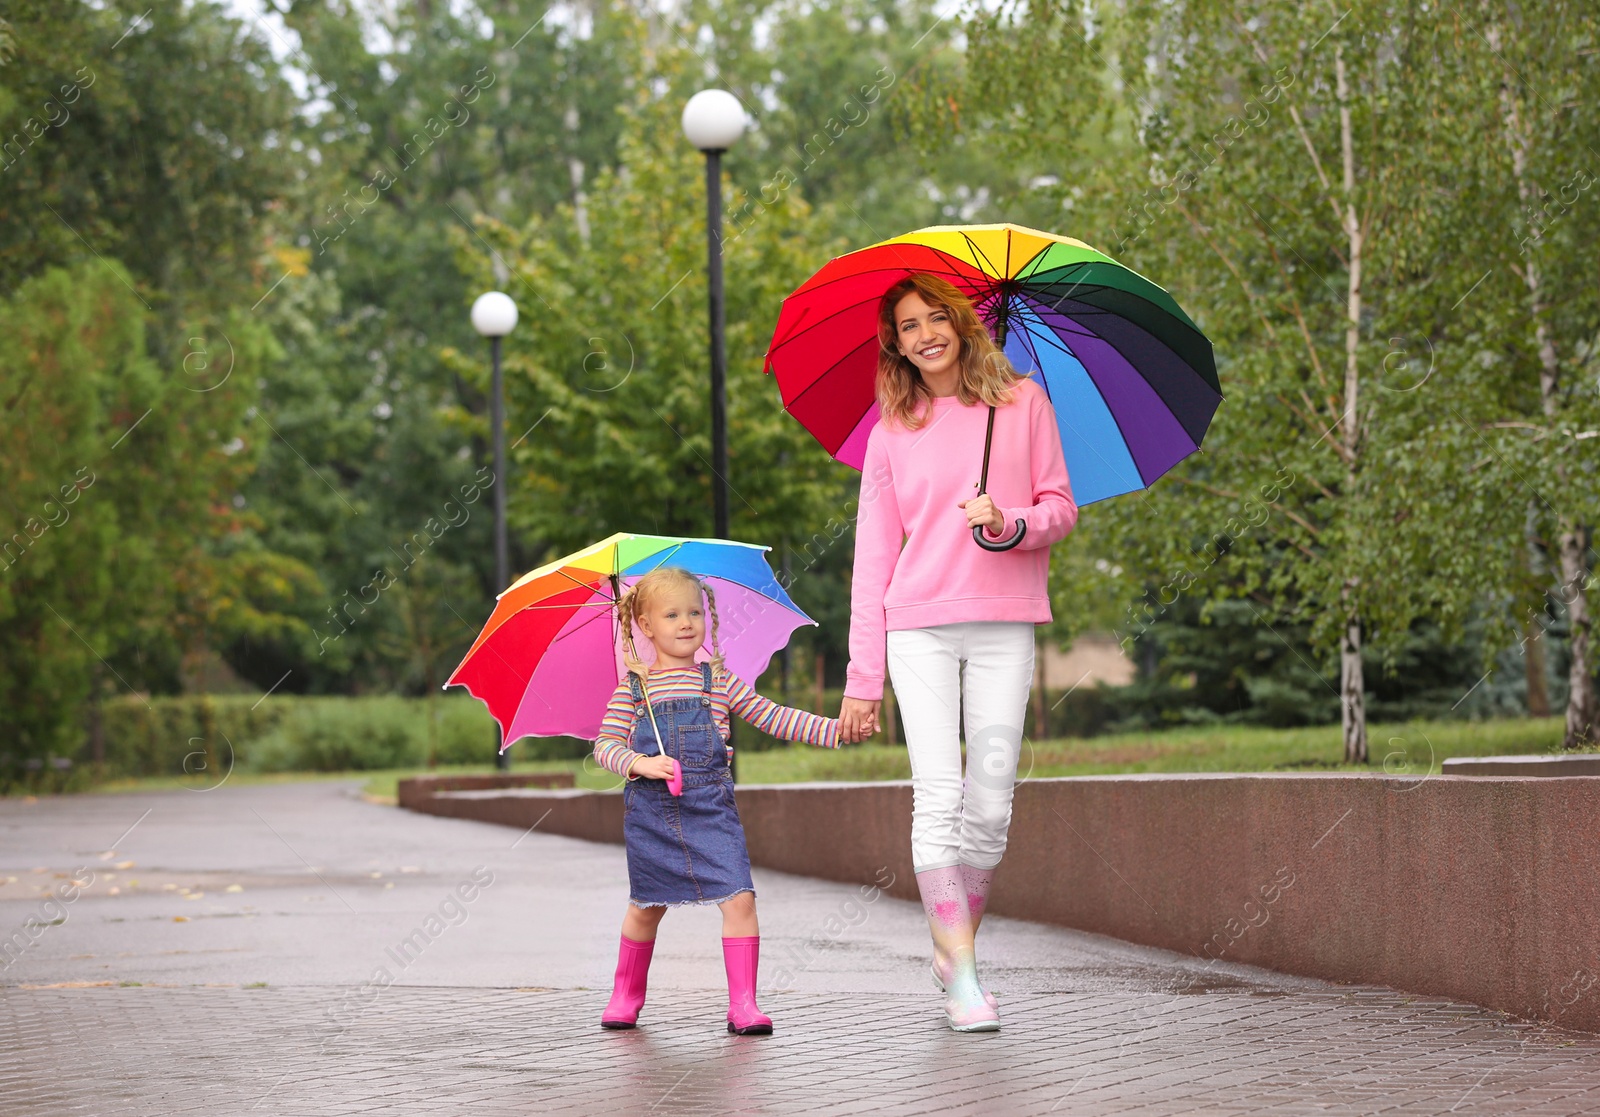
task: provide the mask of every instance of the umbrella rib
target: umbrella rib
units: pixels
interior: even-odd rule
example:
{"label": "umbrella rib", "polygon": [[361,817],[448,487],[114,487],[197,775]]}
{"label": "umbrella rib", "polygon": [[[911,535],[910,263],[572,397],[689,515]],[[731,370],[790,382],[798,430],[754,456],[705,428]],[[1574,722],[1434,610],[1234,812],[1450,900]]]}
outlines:
{"label": "umbrella rib", "polygon": [[[916,267],[902,259],[903,270],[950,275],[969,283],[974,278],[960,269],[972,267],[952,254],[931,246],[922,246],[950,262],[951,266],[944,273],[934,268]],[[804,334],[812,331],[835,317],[852,309],[867,300],[861,300],[846,305],[822,318],[813,321],[801,330],[798,323],[784,339],[772,345],[768,352],[769,356]],[[850,272],[806,290],[807,295],[836,283],[841,283],[873,273],[900,270],[896,268],[874,267]],[[990,278],[980,273],[979,278]],[[808,314],[811,308],[807,307],[804,312]]]}
{"label": "umbrella rib", "polygon": [[[652,571],[663,566],[670,557],[682,550],[685,545],[683,541],[672,543],[670,548],[664,548],[648,556],[646,560],[659,559],[651,569]],[[615,576],[619,578],[623,576],[623,571],[619,568]]]}
{"label": "umbrella rib", "polygon": [[[798,614],[814,627],[818,624],[796,606],[777,599],[759,589],[734,580],[714,575],[705,576],[745,590],[788,611]],[[595,612],[577,626],[559,633],[551,642],[549,647],[553,647],[558,643],[575,635],[599,618],[601,614]],[[618,631],[613,634],[613,644],[620,635],[620,620],[617,624]],[[612,603],[609,598],[604,602],[585,603],[596,606]]]}
{"label": "umbrella rib", "polygon": [[[1098,308],[1091,314],[1076,315],[1061,311],[1058,304],[1050,306],[1051,311],[1081,327],[1093,338],[1102,342],[1114,350],[1149,384],[1149,379],[1140,369],[1138,364],[1131,358],[1110,338],[1092,329],[1084,320],[1103,316],[1120,321],[1141,332],[1168,352],[1181,368],[1200,381],[1202,386],[1222,400],[1221,394],[1211,387],[1204,377],[1157,335],[1137,322],[1117,313]],[[1045,306],[1045,301],[1031,294],[1027,297],[1038,306]]]}
{"label": "umbrella rib", "polygon": [[591,584],[580,580],[568,573],[567,568],[562,567],[555,572],[561,576],[566,578],[576,586],[587,588],[600,593],[600,588],[596,585]]}
{"label": "umbrella rib", "polygon": [[[1128,460],[1134,465],[1137,475],[1141,483],[1141,488],[1148,488],[1152,481],[1146,480],[1143,469],[1139,465],[1127,443],[1127,436],[1100,387],[1080,357],[1063,343],[1061,346],[1062,352],[1078,361],[1091,386],[1100,398],[1107,414],[1111,419],[1123,441],[1124,447],[1127,451]],[[1094,441],[1083,437],[1069,419],[1065,420],[1066,424],[1075,434],[1079,434],[1079,441],[1090,449],[1113,477],[1120,472],[1105,458]],[[1036,339],[1030,330],[1024,329],[1023,333],[1025,338],[1031,341]],[[1040,369],[1041,381],[1045,376],[1045,372],[1040,361]],[[1129,362],[1129,368],[1133,368],[1135,373],[1140,375],[1136,366]],[[1051,329],[1040,320],[1040,324],[1048,330]],[[1050,396],[1047,384],[1045,393]],[[1058,412],[1058,422],[1063,421]],[[1037,360],[1037,350],[1033,354]],[[1108,345],[1112,344],[1101,338]],[[1037,312],[1034,316],[1037,320]],[[1121,354],[1118,349],[1119,357]]]}
{"label": "umbrella rib", "polygon": [[[1111,419],[1123,441],[1124,447],[1128,452],[1128,459],[1134,466],[1141,483],[1141,487],[1148,488],[1152,481],[1146,479],[1144,473],[1127,442],[1127,436],[1099,385],[1088,371],[1087,365],[1083,363],[1082,359],[1068,347],[1063,344],[1060,347],[1063,353],[1078,361],[1088,379],[1090,384],[1099,396],[1108,415]],[[1118,471],[1103,455],[1094,441],[1084,438],[1080,436],[1080,442],[1089,447],[1104,466],[1115,476]],[[1024,340],[1023,344],[1029,348],[1032,356],[1038,361],[1038,352],[1030,343],[1038,339],[1030,330],[1024,329],[1022,332]],[[1040,374],[1048,398],[1052,398],[1048,387],[1048,383],[1045,379],[1045,371],[1040,361]],[[1078,433],[1076,427],[1067,419],[1067,425],[1074,433]],[[1138,369],[1130,363],[1130,367],[1138,374]],[[1050,328],[1045,325],[1046,330]],[[1040,324],[1044,325],[1041,319]],[[1166,401],[1162,401],[1164,406]],[[1060,420],[1058,415],[1058,423]]]}
{"label": "umbrella rib", "polygon": [[[874,266],[847,272],[836,277],[831,277],[815,286],[784,298],[786,303],[801,294],[809,295],[813,292],[823,290],[827,287],[875,271],[895,270],[879,266]],[[972,278],[961,273],[961,268],[970,269],[974,267],[946,250],[929,245],[916,245],[944,259],[949,263],[949,273],[964,278]],[[858,251],[862,253],[877,250],[894,253],[900,261],[900,266],[908,270],[917,271],[934,270],[917,266],[906,260],[898,251],[898,246],[873,246]],[[847,259],[854,252],[835,259]]]}
{"label": "umbrella rib", "polygon": [[[781,341],[771,347],[768,356],[776,356],[781,349],[809,333],[828,324],[834,319],[853,310],[867,302],[882,298],[888,287],[870,299],[863,299],[843,305],[822,317],[814,319],[802,330],[797,327]],[[914,269],[909,267],[904,269],[894,268],[874,268],[853,273],[848,278],[852,278],[869,275],[875,272],[916,271],[928,274],[947,274],[969,283],[973,277],[952,270],[947,273],[941,273],[933,269]]]}
{"label": "umbrella rib", "polygon": [[784,410],[792,413],[792,408],[814,390],[823,385],[826,380],[848,360],[850,355],[857,352],[869,343],[864,341],[850,352],[831,365],[812,382],[795,395],[793,399],[784,404]]}
{"label": "umbrella rib", "polygon": [[[791,601],[787,602],[773,596],[754,586],[720,575],[700,575],[695,576],[720,581],[728,585],[737,587],[762,598],[782,608],[796,612],[805,617],[804,611]],[[673,553],[682,549],[685,543],[681,542],[673,545]],[[657,569],[664,564],[664,560],[651,569]],[[734,543],[734,541],[726,541],[718,540],[717,543]],[[780,586],[780,592],[787,592]],[[624,575],[618,573],[619,578]],[[810,622],[815,625],[815,621]]]}
{"label": "umbrella rib", "polygon": [[[1123,450],[1128,451],[1128,459],[1133,465],[1133,469],[1139,476],[1139,482],[1142,488],[1148,488],[1152,483],[1144,477],[1144,472],[1139,465],[1139,459],[1133,457],[1133,449],[1128,443],[1128,432],[1123,430],[1122,423],[1117,419],[1117,415],[1110,405],[1110,401],[1106,397],[1106,392],[1102,392],[1101,387],[1088,366],[1083,363],[1083,358],[1072,352],[1072,348],[1058,338],[1054,338],[1054,333],[1042,318],[1038,317],[1038,313],[1035,309],[1034,320],[1046,330],[1050,330],[1051,337],[1057,340],[1062,353],[1078,362],[1078,368],[1082,368],[1083,374],[1088,381],[1104,407],[1113,427],[1117,427],[1117,434],[1122,440]],[[1101,459],[1101,464],[1114,475],[1119,471],[1106,460],[1106,454],[1102,454],[1098,446],[1086,438],[1080,437],[1080,441],[1094,452],[1095,457]],[[1145,375],[1139,371],[1139,367],[1129,360],[1122,354],[1122,350],[1118,349],[1103,338],[1098,338],[1117,352],[1118,357],[1122,357],[1134,373],[1141,378]],[[1041,379],[1045,378],[1045,363],[1041,362],[1038,366],[1038,375]],[[1035,334],[1029,330],[1022,330],[1022,337],[1032,340]],[[1077,435],[1077,427],[1072,426],[1072,421],[1067,418],[1067,425]],[[1038,360],[1038,352],[1034,349],[1034,360]],[[1050,395],[1050,391],[1046,386],[1045,395]],[[1162,406],[1166,406],[1166,400],[1162,400]],[[1170,405],[1166,410],[1171,411]],[[1163,397],[1157,396],[1158,400]]]}
{"label": "umbrella rib", "polygon": [[[1062,351],[1079,362],[1084,371],[1085,376],[1101,400],[1107,414],[1113,423],[1122,439],[1129,460],[1134,466],[1144,488],[1148,488],[1157,478],[1146,479],[1145,471],[1134,455],[1128,440],[1128,435],[1106,396],[1085,362],[1063,342],[1061,342]],[[1158,393],[1139,369],[1113,342],[1108,339],[1096,334],[1096,338],[1117,353],[1140,378],[1144,380],[1156,397],[1177,422],[1177,417],[1170,406]],[[1094,453],[1109,470],[1113,470],[1112,466],[1096,448]],[[1044,328],[1054,335],[1054,331],[1038,317],[1036,310],[1034,316]],[[1094,444],[1088,440],[1084,440],[1086,444],[1094,448]],[[1030,331],[1024,331],[1028,336],[1033,337]],[[1041,364],[1041,378],[1045,375]],[[1180,421],[1179,428],[1183,429]]]}
{"label": "umbrella rib", "polygon": [[[967,231],[963,229],[961,234],[976,258],[981,258],[984,264],[979,266],[990,269],[984,274],[990,275],[997,279],[1005,278],[1004,274],[995,272],[993,260],[980,248]],[[1009,249],[1010,237],[1008,232],[1007,237],[1008,259],[1009,261]]]}
{"label": "umbrella rib", "polygon": [[[798,613],[815,626],[817,622],[808,617],[792,600],[786,601],[776,597],[755,586],[725,576],[711,574],[701,575],[697,574],[696,577],[723,582],[730,586],[735,586],[787,610]],[[648,557],[654,559],[660,556],[660,560],[650,570],[658,569],[686,546],[689,540],[677,541]],[[716,544],[722,545],[752,547],[752,545],[729,540],[715,540]],[[614,576],[620,578],[630,576],[619,570]],[[785,592],[780,585],[780,592]]]}
{"label": "umbrella rib", "polygon": [[552,639],[550,647],[576,634],[601,617],[606,614],[597,612],[591,614],[579,624],[573,628],[567,629],[559,633]]}
{"label": "umbrella rib", "polygon": [[[1034,284],[1033,293],[1043,305],[1045,298],[1041,292],[1046,289],[1053,296],[1058,285],[1069,283],[1067,289],[1060,294],[1051,308],[1059,311],[1059,303],[1080,291],[1088,294],[1097,292],[1110,291],[1139,301],[1170,323],[1174,328],[1193,335],[1201,342],[1209,346],[1209,340],[1186,316],[1180,306],[1178,315],[1152,300],[1142,293],[1102,282],[1084,283],[1063,278]],[[1153,330],[1125,314],[1099,307],[1092,303],[1086,303],[1099,313],[1112,314],[1137,326],[1171,349],[1169,345]],[[1141,280],[1170,298],[1170,294],[1131,270],[1119,264],[1116,266]],[[1094,261],[1086,261],[1063,266],[1060,270],[1066,272],[1086,269]],[[1187,366],[1194,367],[1187,359],[1180,357]]]}

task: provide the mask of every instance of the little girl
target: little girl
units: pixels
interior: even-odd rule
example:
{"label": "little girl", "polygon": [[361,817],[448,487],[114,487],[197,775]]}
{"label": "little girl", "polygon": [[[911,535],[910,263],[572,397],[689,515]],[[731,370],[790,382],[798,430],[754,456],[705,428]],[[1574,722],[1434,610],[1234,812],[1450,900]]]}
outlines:
{"label": "little girl", "polygon": [[[717,638],[715,600],[711,588],[685,569],[663,566],[643,576],[617,603],[628,673],[611,698],[594,750],[597,763],[628,780],[624,790],[624,832],[631,897],[624,917],[613,994],[600,1020],[603,1028],[633,1029],[645,998],[648,970],[658,926],[668,906],[718,904],[722,913],[723,949],[729,990],[728,1031],[743,1035],[772,1033],[772,1020],[758,1009],[755,998],[759,937],[749,860],[729,768],[729,710],[772,736],[834,749],[840,745],[839,721],[776,705],[724,670]],[[657,650],[654,663],[646,667],[631,650],[634,622]],[[711,661],[697,664],[694,657],[706,639],[703,599],[711,614]]]}

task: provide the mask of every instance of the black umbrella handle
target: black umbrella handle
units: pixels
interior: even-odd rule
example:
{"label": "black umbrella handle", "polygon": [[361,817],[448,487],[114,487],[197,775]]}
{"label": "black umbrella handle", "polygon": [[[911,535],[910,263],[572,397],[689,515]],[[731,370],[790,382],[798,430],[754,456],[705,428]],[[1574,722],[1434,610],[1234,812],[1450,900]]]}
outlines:
{"label": "black umbrella handle", "polygon": [[[1025,521],[1019,517],[1015,520],[1016,532],[1011,538],[1001,541],[991,541],[984,536],[983,528],[980,524],[972,528],[974,541],[983,549],[993,552],[1003,552],[1015,548],[1025,537],[1027,526]],[[992,404],[989,408],[983,459],[978,496],[985,495],[986,491],[995,414],[995,409]]]}

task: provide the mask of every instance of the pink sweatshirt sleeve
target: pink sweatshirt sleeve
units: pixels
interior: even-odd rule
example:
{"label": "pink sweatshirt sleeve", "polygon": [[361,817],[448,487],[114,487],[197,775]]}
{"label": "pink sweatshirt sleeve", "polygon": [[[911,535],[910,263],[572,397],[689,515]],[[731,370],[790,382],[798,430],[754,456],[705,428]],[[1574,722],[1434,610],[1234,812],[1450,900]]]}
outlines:
{"label": "pink sweatshirt sleeve", "polygon": [[1030,441],[1033,506],[1001,508],[1007,526],[998,537],[985,529],[986,537],[997,540],[1009,539],[1015,532],[1015,521],[1020,518],[1028,525],[1025,537],[1017,546],[1018,551],[1047,547],[1065,537],[1076,525],[1078,509],[1072,495],[1053,407],[1043,393],[1037,393],[1033,400],[1030,415]]}
{"label": "pink sweatshirt sleeve", "polygon": [[885,676],[886,634],[884,599],[904,542],[904,532],[887,453],[876,428],[869,438],[863,466],[856,524],[849,645],[850,655],[844,696],[870,701],[881,700]]}

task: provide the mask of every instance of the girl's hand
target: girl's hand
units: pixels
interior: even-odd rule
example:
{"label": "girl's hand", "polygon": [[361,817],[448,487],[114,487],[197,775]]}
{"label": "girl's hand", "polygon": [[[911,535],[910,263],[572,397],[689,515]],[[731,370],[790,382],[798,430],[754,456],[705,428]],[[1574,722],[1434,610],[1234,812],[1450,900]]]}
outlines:
{"label": "girl's hand", "polygon": [[881,701],[869,701],[846,697],[842,701],[840,717],[841,739],[846,743],[857,743],[870,737],[877,731]]}
{"label": "girl's hand", "polygon": [[672,758],[662,755],[652,755],[643,757],[633,763],[630,773],[638,777],[665,780],[673,774]]}
{"label": "girl's hand", "polygon": [[991,529],[991,534],[1001,534],[1005,528],[1005,520],[1001,512],[987,493],[961,503],[957,506],[965,510],[969,527],[985,526]]}

